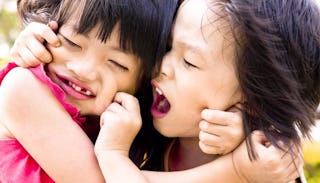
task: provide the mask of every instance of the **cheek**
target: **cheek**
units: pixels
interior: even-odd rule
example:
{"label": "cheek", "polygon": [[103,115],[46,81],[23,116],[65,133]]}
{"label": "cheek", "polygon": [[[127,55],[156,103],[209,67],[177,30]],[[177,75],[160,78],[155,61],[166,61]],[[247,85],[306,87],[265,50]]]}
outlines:
{"label": "cheek", "polygon": [[134,95],[137,91],[139,87],[140,82],[136,79],[124,79],[126,80],[121,80],[121,81],[117,83],[119,83],[118,87],[119,86],[118,90],[124,92],[125,92],[129,94]]}
{"label": "cheek", "polygon": [[212,109],[221,110],[225,110],[227,109],[236,103],[240,102],[241,100],[241,91],[240,93],[238,82],[237,82],[233,80],[232,81],[228,81],[220,84],[214,85],[212,85],[210,89],[206,91],[208,96],[206,102],[208,107]]}
{"label": "cheek", "polygon": [[131,76],[126,77],[125,81],[121,82],[123,83],[127,86],[124,87],[126,92],[130,94],[134,95],[141,86],[143,90],[143,87],[146,87],[141,84],[142,80],[142,75],[140,73],[136,73]]}

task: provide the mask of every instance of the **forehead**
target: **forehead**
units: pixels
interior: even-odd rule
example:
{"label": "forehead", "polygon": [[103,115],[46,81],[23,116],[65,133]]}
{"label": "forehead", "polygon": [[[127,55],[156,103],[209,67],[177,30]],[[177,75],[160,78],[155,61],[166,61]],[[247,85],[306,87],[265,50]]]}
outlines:
{"label": "forehead", "polygon": [[233,49],[225,49],[231,45],[234,45],[234,39],[230,24],[227,20],[222,11],[223,5],[214,4],[205,0],[186,0],[181,6],[178,12],[176,21],[173,30],[173,41],[180,44],[187,48],[197,48],[193,50],[205,50],[211,53],[211,56],[215,56],[223,51],[224,52],[228,52],[227,50],[233,51]]}

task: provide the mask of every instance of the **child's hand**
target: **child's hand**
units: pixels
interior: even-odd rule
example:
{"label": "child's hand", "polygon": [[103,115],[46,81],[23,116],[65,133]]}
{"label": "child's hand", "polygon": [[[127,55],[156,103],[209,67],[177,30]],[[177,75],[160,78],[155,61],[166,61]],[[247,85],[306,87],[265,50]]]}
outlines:
{"label": "child's hand", "polygon": [[226,154],[234,150],[244,139],[244,132],[242,120],[241,112],[239,108],[241,106],[234,106],[228,112],[223,111],[213,110],[207,109],[203,110],[201,114],[202,120],[199,125],[200,129],[199,138],[200,139],[199,144],[200,147],[203,152],[209,154]]}
{"label": "child's hand", "polygon": [[52,61],[52,56],[50,52],[46,48],[44,43],[49,44],[56,47],[60,46],[60,42],[54,31],[56,31],[58,28],[57,22],[51,21],[47,25],[40,23],[33,22],[28,25],[19,35],[10,51],[11,58],[14,62],[20,66],[25,67],[33,66],[38,65],[42,63],[48,63]]}
{"label": "child's hand", "polygon": [[105,112],[101,115],[100,122],[101,127],[99,135],[95,144],[95,152],[97,156],[102,152],[108,151],[108,152],[112,151],[121,153],[128,156],[128,153],[132,142],[140,129],[142,124],[142,120],[140,114],[139,101],[133,96],[119,91],[116,95],[113,103],[109,105]]}
{"label": "child's hand", "polygon": [[277,148],[269,143],[263,133],[259,131],[254,131],[250,137],[247,137],[252,139],[252,143],[258,157],[256,160],[250,161],[246,144],[244,141],[233,153],[233,162],[239,176],[246,182],[255,182],[278,183],[287,183],[294,180],[299,176],[303,177],[303,159],[301,153],[299,149],[297,149],[294,156],[287,153],[282,150]]}

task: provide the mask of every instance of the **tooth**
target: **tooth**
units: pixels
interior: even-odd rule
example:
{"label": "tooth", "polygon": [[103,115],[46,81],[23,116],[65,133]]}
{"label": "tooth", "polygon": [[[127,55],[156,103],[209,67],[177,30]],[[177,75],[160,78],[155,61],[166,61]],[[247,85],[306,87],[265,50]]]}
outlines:
{"label": "tooth", "polygon": [[91,92],[87,90],[85,93],[86,95],[90,96],[91,94]]}
{"label": "tooth", "polygon": [[162,95],[162,91],[158,88],[155,88],[157,93],[160,95]]}
{"label": "tooth", "polygon": [[77,86],[75,88],[76,91],[80,92],[81,91],[81,87]]}

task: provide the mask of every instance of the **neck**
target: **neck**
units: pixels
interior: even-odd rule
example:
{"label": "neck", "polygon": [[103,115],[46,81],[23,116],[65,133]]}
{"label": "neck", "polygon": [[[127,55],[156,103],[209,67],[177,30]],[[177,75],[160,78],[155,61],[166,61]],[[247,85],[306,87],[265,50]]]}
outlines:
{"label": "neck", "polygon": [[175,171],[188,169],[199,166],[201,165],[212,161],[218,157],[218,155],[209,155],[202,152],[199,146],[199,139],[197,138],[177,138],[172,147],[169,153],[168,164],[170,172],[171,171]]}

